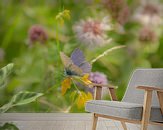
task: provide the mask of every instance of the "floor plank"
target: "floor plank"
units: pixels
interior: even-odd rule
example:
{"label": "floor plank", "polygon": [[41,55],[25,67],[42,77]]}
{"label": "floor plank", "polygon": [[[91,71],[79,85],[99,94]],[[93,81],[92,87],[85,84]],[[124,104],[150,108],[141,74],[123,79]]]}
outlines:
{"label": "floor plank", "polygon": [[[75,114],[71,113],[67,114],[63,113],[4,113],[6,114],[1,114],[0,119],[0,123],[1,125],[6,122],[11,122],[17,125],[20,129],[21,130],[91,130],[92,119],[92,115],[87,113],[77,113]],[[121,125],[119,122],[107,119],[101,118],[100,117],[98,122],[97,129],[98,130],[123,130]]]}

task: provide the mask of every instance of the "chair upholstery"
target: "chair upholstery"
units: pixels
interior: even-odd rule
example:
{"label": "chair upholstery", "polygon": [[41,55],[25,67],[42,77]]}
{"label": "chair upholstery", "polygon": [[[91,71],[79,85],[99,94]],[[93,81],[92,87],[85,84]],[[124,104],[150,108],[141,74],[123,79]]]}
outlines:
{"label": "chair upholstery", "polygon": [[[147,86],[163,88],[163,69],[139,69],[135,70],[132,76],[128,85],[127,90],[123,99],[122,98],[122,102],[113,101],[95,100],[88,101],[86,105],[86,111],[94,113],[106,115],[115,117],[119,117],[127,119],[137,120],[141,120],[142,119],[142,115],[144,96],[144,92],[145,91],[136,89],[137,86]],[[163,122],[163,116],[161,113],[161,111],[156,93],[153,94],[152,103],[152,108],[150,120],[152,121],[159,122]]]}
{"label": "chair upholstery", "polygon": [[[163,69],[138,69],[133,72],[135,73],[133,73],[128,85],[126,93],[123,99],[122,100],[122,101],[127,102],[143,104],[144,98],[144,92],[143,90],[139,90],[135,88],[138,86],[153,86],[161,88],[163,88]],[[159,106],[160,108],[158,100],[156,93],[153,94],[152,102],[152,106]]]}
{"label": "chair upholstery", "polygon": [[[97,100],[90,100],[92,101],[88,101],[86,105],[86,111],[94,113],[116,117],[132,120],[141,120],[142,118],[143,105],[134,103],[121,102],[115,101]],[[161,115],[161,111],[159,107],[153,107],[151,113],[151,115],[150,120],[156,122],[163,122],[163,116]]]}

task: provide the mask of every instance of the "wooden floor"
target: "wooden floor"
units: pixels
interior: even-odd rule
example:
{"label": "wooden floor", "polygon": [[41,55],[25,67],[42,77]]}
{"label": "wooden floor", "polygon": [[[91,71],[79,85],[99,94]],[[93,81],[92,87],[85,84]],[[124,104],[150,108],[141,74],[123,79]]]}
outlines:
{"label": "wooden floor", "polygon": [[[54,113],[12,113],[6,113],[1,115],[0,116],[0,125],[1,125],[6,122],[12,122],[18,126],[20,130],[91,130],[91,123],[92,115],[90,114],[72,114]],[[97,130],[123,130],[121,124],[118,122],[111,120],[100,118],[99,123],[98,121],[98,126]],[[140,128],[138,126],[134,125],[129,128],[129,130],[139,130]]]}

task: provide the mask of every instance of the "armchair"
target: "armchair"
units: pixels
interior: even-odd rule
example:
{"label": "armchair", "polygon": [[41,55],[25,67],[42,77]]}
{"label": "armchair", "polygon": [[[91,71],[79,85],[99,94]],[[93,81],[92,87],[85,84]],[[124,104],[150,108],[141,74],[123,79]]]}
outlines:
{"label": "armchair", "polygon": [[[127,130],[126,122],[127,123],[141,124],[141,130],[147,130],[148,128],[148,124],[157,125],[159,125],[162,129],[163,127],[163,69],[138,69],[134,71],[134,72],[128,85],[127,90],[124,97],[123,97],[122,101],[117,101],[117,98],[115,93],[115,89],[113,86],[103,85],[95,85],[95,89],[94,100],[88,101],[86,105],[86,111],[93,113],[93,119],[92,130],[96,130],[97,122],[99,117],[107,118],[120,121],[124,130]],[[109,92],[111,99],[111,101],[109,101],[101,100],[101,93],[102,87],[108,87]]]}

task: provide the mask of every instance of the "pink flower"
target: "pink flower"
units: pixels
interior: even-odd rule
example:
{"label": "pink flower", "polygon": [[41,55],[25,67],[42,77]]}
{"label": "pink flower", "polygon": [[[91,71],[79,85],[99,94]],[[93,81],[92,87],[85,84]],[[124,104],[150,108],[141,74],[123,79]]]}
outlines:
{"label": "pink flower", "polygon": [[110,40],[111,39],[107,39],[106,31],[110,30],[111,28],[111,27],[108,22],[107,18],[104,18],[102,21],[90,19],[86,20],[82,20],[73,27],[73,29],[76,34],[77,39],[82,43],[83,43],[88,46],[90,47],[99,46],[103,45],[109,42]]}
{"label": "pink flower", "polygon": [[139,36],[139,40],[143,42],[147,42],[154,41],[156,39],[156,35],[154,31],[148,27],[144,27],[140,32]]}
{"label": "pink flower", "polygon": [[29,32],[29,37],[30,43],[38,42],[43,43],[45,43],[46,42],[48,37],[47,34],[42,26],[38,25],[32,25],[34,26],[30,27]]}
{"label": "pink flower", "polygon": [[157,5],[151,4],[147,4],[143,6],[142,5],[139,9],[138,7],[137,13],[134,15],[134,19],[141,23],[142,24],[146,26],[148,25],[149,26],[155,26],[159,25],[163,23],[162,20],[160,7]]}
{"label": "pink flower", "polygon": [[151,16],[160,14],[160,11],[158,7],[152,4],[148,4],[146,5],[145,5],[142,11],[143,14],[146,14],[151,15]]}
{"label": "pink flower", "polygon": [[105,6],[107,10],[110,10],[108,11],[112,14],[111,15],[113,18],[114,19],[120,24],[123,25],[128,21],[130,15],[130,11],[128,6],[126,2],[123,0],[103,0],[104,8]]}

